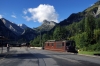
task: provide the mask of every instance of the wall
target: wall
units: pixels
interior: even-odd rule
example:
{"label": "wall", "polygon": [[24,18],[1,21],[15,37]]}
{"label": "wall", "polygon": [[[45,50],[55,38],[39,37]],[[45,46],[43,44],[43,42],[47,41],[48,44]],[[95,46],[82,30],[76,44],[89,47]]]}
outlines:
{"label": "wall", "polygon": [[[46,42],[44,47],[45,47],[46,50],[50,50],[59,51],[66,51],[65,46],[65,44],[67,43],[60,41],[57,41],[53,42]],[[63,44],[64,46],[62,46],[62,42]],[[49,47],[48,45],[49,43]],[[53,44],[53,45],[52,46],[52,44]]]}

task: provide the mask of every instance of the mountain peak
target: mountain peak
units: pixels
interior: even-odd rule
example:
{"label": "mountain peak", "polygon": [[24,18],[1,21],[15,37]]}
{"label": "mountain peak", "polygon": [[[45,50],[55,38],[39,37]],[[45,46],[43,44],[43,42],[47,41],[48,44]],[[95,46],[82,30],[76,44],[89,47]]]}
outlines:
{"label": "mountain peak", "polygon": [[29,28],[24,24],[18,24],[18,26],[23,29]]}
{"label": "mountain peak", "polygon": [[53,25],[58,24],[56,22],[52,21],[50,21],[44,20],[42,25]]}
{"label": "mountain peak", "polygon": [[38,32],[40,31],[44,32],[42,31],[48,31],[52,29],[57,23],[53,21],[44,20],[42,25],[36,28],[36,32],[37,30]]}

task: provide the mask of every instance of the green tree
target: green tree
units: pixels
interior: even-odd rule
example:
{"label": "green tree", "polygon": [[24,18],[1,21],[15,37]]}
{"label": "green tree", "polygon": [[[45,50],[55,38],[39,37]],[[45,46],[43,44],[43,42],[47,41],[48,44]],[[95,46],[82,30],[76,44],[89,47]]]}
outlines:
{"label": "green tree", "polygon": [[32,42],[31,40],[31,45],[34,46],[41,46],[40,41],[40,36],[37,36]]}
{"label": "green tree", "polygon": [[61,40],[66,38],[67,36],[67,31],[65,27],[57,26],[54,31],[53,34],[53,38],[56,40]]}
{"label": "green tree", "polygon": [[100,29],[100,18],[97,18],[95,23],[96,25],[96,29]]}
{"label": "green tree", "polygon": [[93,41],[94,34],[95,22],[95,20],[93,16],[91,15],[87,15],[85,19],[85,27],[86,37],[87,41],[86,39],[87,44],[91,44],[92,39]]}
{"label": "green tree", "polygon": [[56,40],[60,39],[60,26],[57,26],[54,31],[53,34],[53,38]]}
{"label": "green tree", "polygon": [[98,30],[94,30],[94,37],[97,43],[98,41],[99,43],[100,37],[100,29],[96,29]]}
{"label": "green tree", "polygon": [[43,34],[42,37],[42,41],[43,43],[48,40],[49,40],[48,35],[47,34]]}

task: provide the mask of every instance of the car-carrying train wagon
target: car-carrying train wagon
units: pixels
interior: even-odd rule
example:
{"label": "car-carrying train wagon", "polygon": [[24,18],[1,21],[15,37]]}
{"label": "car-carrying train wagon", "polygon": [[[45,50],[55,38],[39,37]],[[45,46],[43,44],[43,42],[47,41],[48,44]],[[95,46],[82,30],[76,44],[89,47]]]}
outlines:
{"label": "car-carrying train wagon", "polygon": [[75,46],[75,41],[67,40],[49,40],[45,42],[44,47],[45,50],[49,50],[62,51],[72,52],[76,52],[75,48],[76,44]]}

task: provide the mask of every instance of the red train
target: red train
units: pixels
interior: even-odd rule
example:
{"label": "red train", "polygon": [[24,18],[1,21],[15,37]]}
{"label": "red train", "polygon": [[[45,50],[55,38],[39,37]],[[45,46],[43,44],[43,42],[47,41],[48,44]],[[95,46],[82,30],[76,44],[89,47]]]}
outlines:
{"label": "red train", "polygon": [[44,49],[49,50],[62,51],[72,52],[76,52],[75,48],[76,44],[75,46],[75,41],[67,40],[57,41],[59,40],[49,40],[45,42]]}

